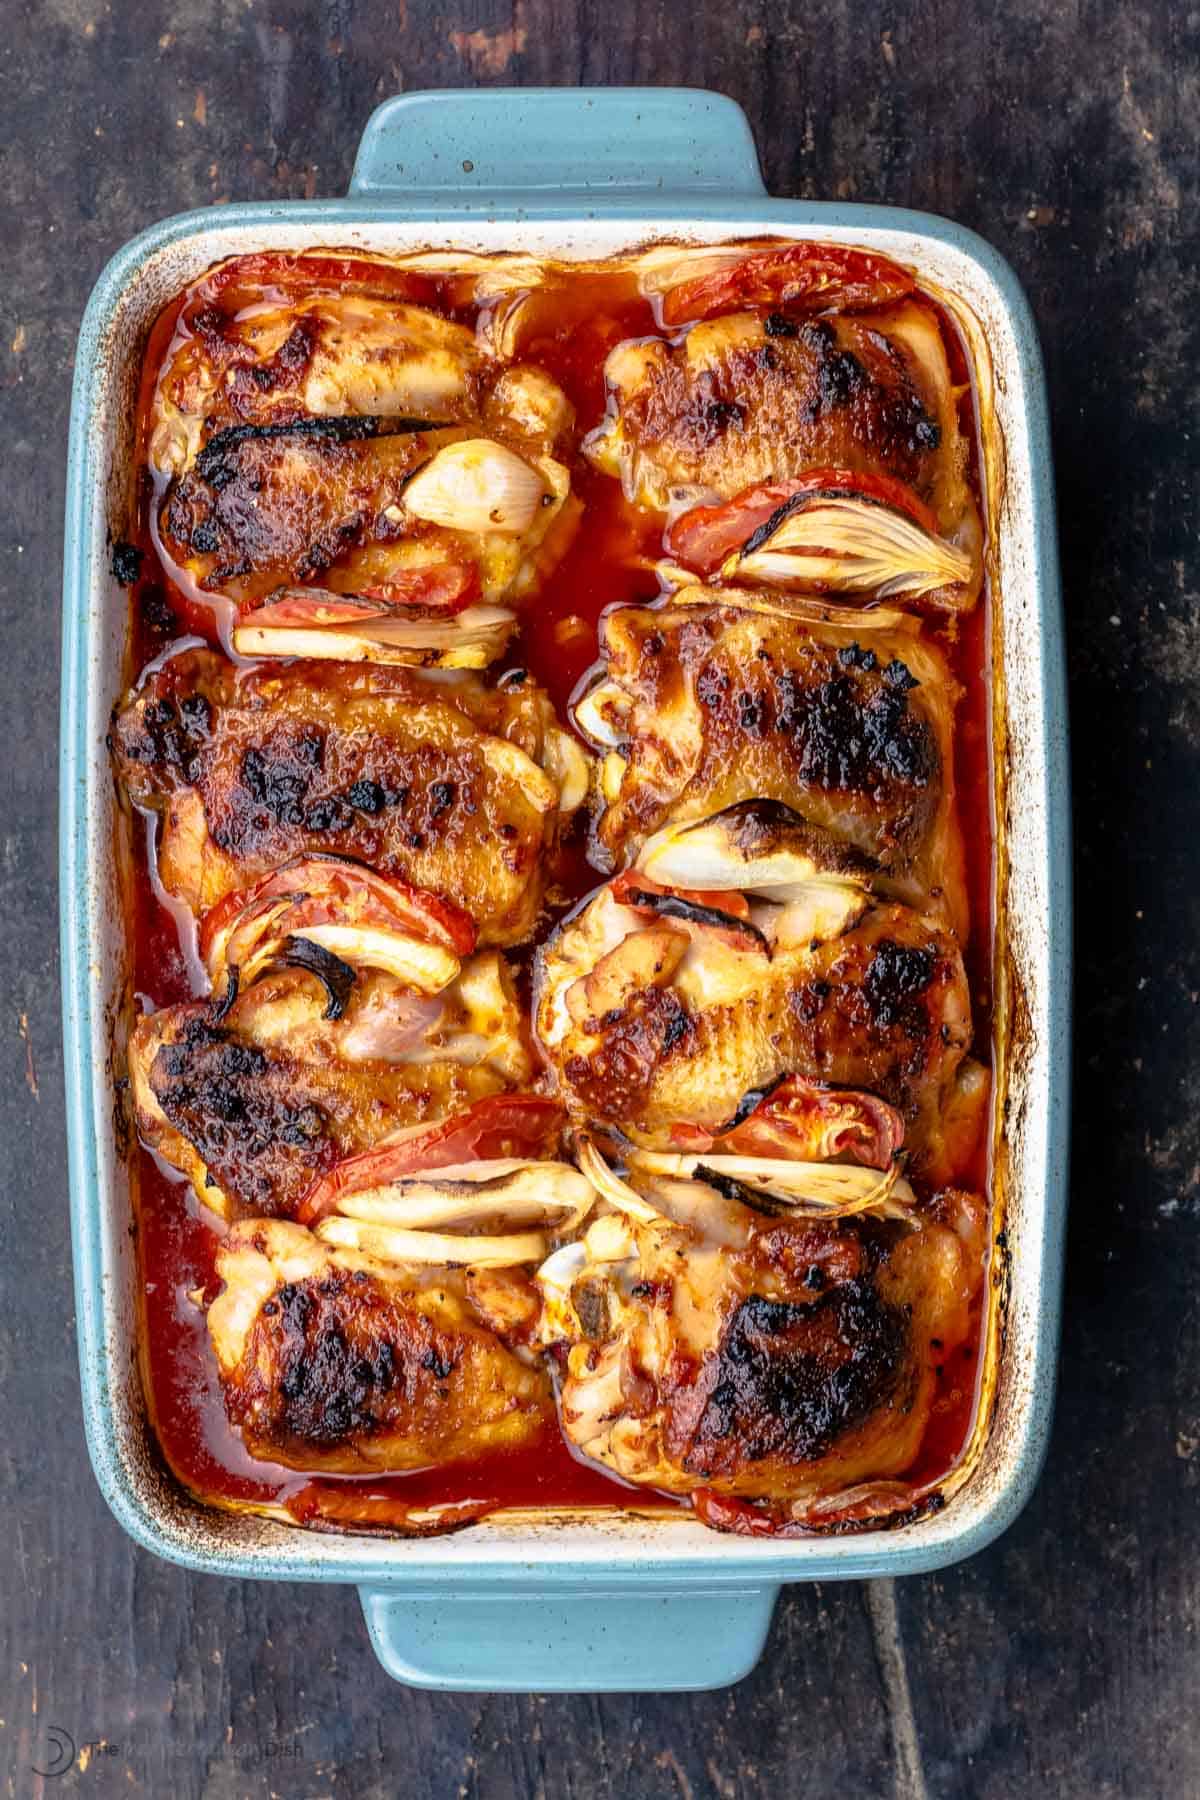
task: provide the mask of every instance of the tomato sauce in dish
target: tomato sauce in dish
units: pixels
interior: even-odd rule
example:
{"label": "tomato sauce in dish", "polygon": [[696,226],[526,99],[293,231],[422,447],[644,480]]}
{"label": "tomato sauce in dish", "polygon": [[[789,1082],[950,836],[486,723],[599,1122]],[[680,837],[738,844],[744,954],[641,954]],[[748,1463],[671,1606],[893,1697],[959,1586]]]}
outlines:
{"label": "tomato sauce in dish", "polygon": [[[468,1521],[500,1508],[678,1508],[687,1503],[631,1486],[580,1459],[550,1417],[531,1446],[413,1473],[380,1477],[320,1477],[250,1457],[227,1418],[198,1296],[217,1292],[213,1257],[225,1227],[202,1207],[186,1181],[138,1145],[133,1170],[142,1315],[141,1354],[151,1416],[165,1459],[179,1480],[203,1500],[228,1507],[283,1508],[307,1524],[338,1515],[329,1497],[353,1488],[363,1501],[361,1520],[369,1530],[373,1501],[386,1527],[389,1503]],[[204,306],[232,310],[295,299],[301,274],[306,291],[340,294],[358,291],[432,307],[468,326],[479,316],[469,280],[390,268],[371,259],[331,253],[302,260],[267,253],[211,271],[163,311],[149,334],[139,400],[138,507],[133,546],[141,561],[130,591],[130,660],[136,672],[189,636],[228,650],[229,604],[200,594],[162,551],[155,522],[165,485],[147,466],[150,418],[159,373]],[[572,693],[596,659],[598,618],[616,602],[646,603],[658,597],[663,519],[628,502],[620,484],[577,455],[571,470],[572,490],[583,502],[582,522],[565,556],[522,610],[520,631],[497,670],[525,667],[544,685],[564,721]],[[955,729],[955,779],[965,844],[970,930],[964,952],[974,1012],[974,1056],[987,1063],[992,1018],[994,835],[991,759],[990,597],[986,581],[980,604],[948,626],[929,619],[925,632],[942,648],[961,690]],[[628,274],[565,276],[538,297],[537,327],[524,343],[520,361],[544,367],[574,402],[581,435],[605,415],[604,358],[622,339],[667,336]],[[130,885],[135,994],[143,1011],[186,1000],[204,991],[182,908],[169,902],[154,878],[152,827],[135,831]],[[983,1306],[976,1301],[972,1336],[939,1366],[932,1416],[916,1460],[903,1478],[915,1485],[936,1483],[955,1465],[970,1433],[977,1403]],[[977,411],[965,348],[950,318],[927,297],[917,296],[936,316],[956,386],[974,496],[981,501]],[[581,821],[568,842],[542,936],[602,878],[586,858]],[[954,1176],[959,1184],[987,1192],[991,1175],[986,1130]]]}

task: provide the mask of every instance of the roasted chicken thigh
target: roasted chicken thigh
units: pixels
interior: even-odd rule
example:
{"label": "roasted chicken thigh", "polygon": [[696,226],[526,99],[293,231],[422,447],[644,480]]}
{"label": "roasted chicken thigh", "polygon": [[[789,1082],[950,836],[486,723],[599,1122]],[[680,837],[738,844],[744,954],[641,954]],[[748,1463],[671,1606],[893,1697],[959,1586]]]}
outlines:
{"label": "roasted chicken thigh", "polygon": [[945,1179],[975,1129],[987,1088],[976,1065],[963,1060],[972,1038],[969,997],[961,955],[953,934],[906,907],[878,902],[852,884],[816,884],[792,901],[749,901],[741,895],[661,889],[633,871],[604,888],[539,951],[536,1030],[574,1118],[609,1128],[642,1145],[667,1147],[680,1124],[717,1134],[738,1113],[745,1099],[787,1076],[874,1093],[899,1111],[913,1168],[934,1179]]}
{"label": "roasted chicken thigh", "polygon": [[558,725],[547,697],[532,681],[517,677],[490,688],[468,675],[429,676],[405,670],[322,663],[239,669],[209,650],[186,650],[152,672],[119,712],[112,732],[118,774],[134,803],[159,813],[158,871],[165,888],[200,913],[298,853],[341,853],[449,899],[475,919],[481,944],[512,944],[527,935],[539,914],[551,854],[565,821],[586,790],[586,762],[576,741]]}
{"label": "roasted chicken thigh", "polygon": [[970,1306],[982,1280],[985,1214],[978,1197],[949,1190],[929,1203],[884,1204],[843,1217],[821,1217],[821,1207],[779,1199],[775,1185],[755,1186],[752,1163],[743,1182],[727,1180],[699,1166],[683,1178],[638,1170],[636,1157],[616,1210],[595,1220],[579,1244],[551,1256],[538,1274],[546,1299],[543,1336],[569,1346],[559,1402],[563,1428],[577,1448],[628,1480],[693,1497],[701,1516],[735,1529],[811,1527],[905,1511],[915,1496],[899,1479],[912,1465],[929,1420],[938,1369],[969,1334]]}
{"label": "roasted chicken thigh", "polygon": [[[193,317],[158,383],[150,442],[151,463],[168,483],[158,522],[164,548],[198,588],[249,605],[287,589],[291,620],[255,611],[247,627],[257,653],[296,653],[260,633],[295,628],[307,606],[309,630],[321,628],[325,590],[375,604],[375,613],[343,614],[341,624],[390,617],[392,630],[372,629],[359,653],[374,660],[411,661],[414,642],[395,627],[482,601],[518,600],[557,557],[574,527],[568,470],[560,460],[574,416],[565,395],[538,367],[499,369],[481,357],[471,331],[422,307],[363,295],[309,295],[277,306],[231,313],[213,305]],[[484,609],[494,634],[472,667],[499,653],[507,635]]]}
{"label": "roasted chicken thigh", "polygon": [[932,507],[942,533],[978,532],[966,478],[966,458],[944,346],[934,317],[925,306],[906,301],[885,311],[800,318],[785,309],[735,311],[695,324],[679,338],[623,342],[609,354],[605,367],[611,415],[585,444],[595,464],[621,479],[630,498],[663,511],[733,496],[759,483],[784,480],[827,465],[901,480]]}
{"label": "roasted chicken thigh", "polygon": [[[467,1276],[443,1266],[395,1265],[356,1250],[330,1246],[302,1227],[280,1220],[250,1219],[235,1226],[216,1251],[216,1272],[225,1287],[208,1309],[208,1328],[217,1358],[226,1409],[251,1455],[305,1470],[359,1475],[430,1467],[521,1444],[541,1433],[550,1403],[546,1373],[503,1343],[473,1304]],[[516,1294],[528,1298],[527,1279],[514,1270],[505,1278]]]}
{"label": "roasted chicken thigh", "polygon": [[[965,912],[961,841],[954,801],[953,713],[957,690],[943,658],[909,617],[886,613],[868,628],[800,612],[787,597],[689,587],[657,606],[615,608],[601,623],[601,671],[575,709],[578,725],[605,756],[599,776],[605,806],[594,831],[599,850],[617,868],[639,859],[653,835],[745,806],[750,820],[792,815],[830,866],[887,881],[903,899],[933,907],[961,926]],[[706,879],[683,875],[682,885],[706,887]]]}

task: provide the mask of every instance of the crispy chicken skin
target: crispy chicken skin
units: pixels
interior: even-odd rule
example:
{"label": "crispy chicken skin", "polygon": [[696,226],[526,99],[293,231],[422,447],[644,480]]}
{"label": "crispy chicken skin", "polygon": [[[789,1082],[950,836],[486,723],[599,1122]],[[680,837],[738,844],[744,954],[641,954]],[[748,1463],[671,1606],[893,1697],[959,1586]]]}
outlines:
{"label": "crispy chicken skin", "polygon": [[562,927],[538,953],[536,1031],[570,1110],[579,1121],[614,1128],[638,1144],[667,1149],[676,1122],[716,1132],[737,1113],[745,1096],[789,1074],[877,1094],[901,1112],[912,1168],[935,1179],[948,1179],[960,1148],[943,1112],[965,1082],[974,1093],[975,1064],[963,1065],[971,1037],[969,996],[962,959],[954,936],[906,907],[861,899],[839,931],[812,937],[805,910],[797,927],[787,906],[752,906],[740,929],[665,914],[655,923],[616,899],[608,886]]}
{"label": "crispy chicken skin", "polygon": [[291,1216],[314,1183],[347,1156],[371,1147],[393,1131],[450,1117],[479,1100],[526,1085],[532,1069],[520,1011],[501,958],[492,951],[471,959],[448,991],[420,998],[381,971],[359,971],[342,1016],[328,1019],[326,993],[313,974],[295,967],[264,974],[224,1012],[205,1001],[177,1005],[139,1019],[132,1035],[128,1058],[138,1131],[143,1141],[189,1177],[203,1203],[226,1216]]}
{"label": "crispy chicken skin", "polygon": [[579,804],[585,783],[579,748],[557,724],[547,696],[529,679],[488,687],[472,676],[435,678],[400,669],[320,663],[238,669],[213,651],[187,649],[153,672],[116,716],[112,737],[118,775],[134,803],[160,813],[159,874],[166,888],[199,913],[301,851],[342,853],[454,901],[475,918],[481,944],[512,944],[529,934],[542,904],[547,854],[556,846],[564,810]]}
{"label": "crispy chicken skin", "polygon": [[733,313],[698,324],[675,341],[628,341],[615,347],[605,365],[611,416],[587,441],[588,454],[607,472],[620,476],[630,497],[662,511],[706,497],[726,499],[761,481],[782,481],[820,464],[897,477],[932,505],[944,532],[954,532],[973,508],[965,478],[965,454],[944,347],[934,318],[925,307],[909,302],[883,312],[801,319],[778,310]]}
{"label": "crispy chicken skin", "polygon": [[661,606],[616,608],[601,627],[602,671],[578,712],[580,726],[608,756],[600,772],[605,808],[595,827],[596,846],[611,867],[632,862],[650,835],[667,825],[705,818],[743,801],[778,802],[864,860],[866,870],[888,876],[906,900],[939,901],[957,927],[965,922],[961,839],[954,802],[953,711],[957,691],[941,653],[910,627],[862,632],[832,622],[816,624],[754,604],[756,597],[692,588]]}
{"label": "crispy chicken skin", "polygon": [[[216,1270],[225,1287],[208,1310],[208,1328],[217,1357],[226,1408],[252,1456],[307,1470],[346,1474],[373,1474],[434,1466],[521,1444],[541,1433],[550,1402],[546,1374],[522,1360],[484,1325],[470,1298],[469,1278],[448,1268],[389,1265],[359,1252],[331,1249],[305,1229],[284,1221],[255,1219],[235,1225],[216,1253]],[[504,1277],[514,1290],[527,1288],[528,1279],[515,1270]]]}
{"label": "crispy chicken skin", "polygon": [[862,1215],[837,1221],[778,1216],[720,1195],[701,1181],[642,1182],[630,1180],[654,1202],[659,1193],[672,1216],[648,1224],[623,1220],[625,1242],[586,1262],[572,1290],[572,1342],[560,1399],[562,1425],[573,1444],[624,1478],[677,1493],[707,1492],[771,1503],[780,1522],[803,1519],[810,1505],[830,1495],[863,1503],[863,1484],[880,1482],[892,1511],[904,1498],[890,1483],[912,1465],[930,1417],[937,1369],[969,1335],[969,1308],[982,1276],[986,1213],[978,1197],[949,1189],[906,1221]]}

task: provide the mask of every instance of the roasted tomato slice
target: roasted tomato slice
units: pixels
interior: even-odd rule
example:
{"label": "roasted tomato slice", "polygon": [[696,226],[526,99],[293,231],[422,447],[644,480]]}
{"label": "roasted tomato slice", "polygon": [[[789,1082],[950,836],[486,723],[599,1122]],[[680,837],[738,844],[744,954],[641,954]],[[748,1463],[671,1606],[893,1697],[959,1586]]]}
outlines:
{"label": "roasted tomato slice", "polygon": [[714,935],[731,948],[743,952],[769,954],[765,936],[751,920],[749,904],[744,894],[728,890],[714,891],[667,888],[646,878],[635,869],[621,873],[610,885],[613,899],[647,921],[672,922]]}
{"label": "roasted tomato slice", "polygon": [[480,577],[477,565],[461,562],[447,562],[401,570],[384,582],[365,587],[361,591],[364,598],[424,611],[453,616],[465,610],[480,594]]}
{"label": "roasted tomato slice", "polygon": [[358,256],[267,251],[230,259],[201,279],[189,298],[188,315],[219,299],[227,311],[235,311],[240,304],[261,301],[263,288],[281,290],[286,302],[311,294],[359,294],[413,304],[436,305],[440,296],[438,279],[418,270],[396,268],[386,262]]}
{"label": "roasted tomato slice", "polygon": [[555,1147],[566,1116],[561,1101],[539,1094],[497,1095],[476,1103],[465,1111],[437,1123],[406,1128],[373,1147],[344,1160],[316,1182],[299,1207],[298,1220],[309,1225],[333,1210],[340,1199],[365,1189],[382,1186],[403,1175],[474,1161],[517,1157],[535,1160]]}
{"label": "roasted tomato slice", "polygon": [[297,857],[249,888],[228,895],[206,914],[200,929],[200,952],[210,972],[217,961],[229,961],[233,935],[283,899],[292,899],[296,910],[290,929],[332,922],[351,908],[362,924],[370,924],[442,946],[462,958],[475,949],[476,927],[469,915],[451,902],[395,878],[385,876],[349,858],[323,855]]}
{"label": "roasted tomato slice", "polygon": [[387,615],[390,606],[381,597],[365,598],[338,595],[319,590],[290,590],[249,605],[242,610],[240,619],[260,627],[307,629],[317,627],[361,623],[367,619]]}
{"label": "roasted tomato slice", "polygon": [[685,566],[705,576],[715,573],[729,556],[743,549],[757,531],[768,524],[782,507],[804,495],[850,496],[877,501],[907,514],[924,530],[937,537],[939,527],[932,512],[907,484],[886,475],[865,474],[838,467],[818,467],[792,480],[764,484],[746,489],[726,503],[696,507],[681,515],[669,528],[663,540],[668,553]]}
{"label": "roasted tomato slice", "polygon": [[798,1076],[790,1076],[762,1096],[748,1095],[737,1115],[723,1128],[711,1133],[682,1122],[673,1127],[672,1140],[683,1150],[701,1152],[718,1149],[723,1153],[811,1161],[830,1161],[843,1156],[870,1168],[889,1169],[904,1140],[904,1123],[898,1111],[875,1096],[858,1090],[830,1088]]}
{"label": "roasted tomato slice", "polygon": [[751,253],[744,260],[669,288],[662,301],[662,318],[667,327],[701,320],[718,313],[751,306],[785,304],[815,311],[885,306],[913,292],[916,279],[900,266],[881,256],[836,245],[792,244]]}
{"label": "roasted tomato slice", "polygon": [[285,1501],[286,1510],[300,1523],[314,1530],[336,1533],[377,1533],[415,1537],[445,1535],[475,1523],[497,1507],[497,1501],[477,1500],[446,1504],[433,1508],[410,1505],[396,1492],[373,1490],[369,1483],[311,1481]]}

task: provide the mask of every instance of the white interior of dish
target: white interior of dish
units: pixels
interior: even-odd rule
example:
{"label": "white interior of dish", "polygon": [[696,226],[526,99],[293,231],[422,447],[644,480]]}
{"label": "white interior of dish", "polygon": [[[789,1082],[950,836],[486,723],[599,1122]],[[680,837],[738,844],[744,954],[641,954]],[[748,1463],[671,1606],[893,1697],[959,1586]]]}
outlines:
{"label": "white interior of dish", "polygon": [[[840,229],[819,216],[781,221],[766,206],[761,217],[704,223],[598,219],[581,223],[464,220],[444,226],[332,218],[233,225],[216,213],[205,229],[149,254],[130,280],[94,370],[93,434],[86,448],[97,505],[86,550],[90,569],[87,807],[91,880],[87,896],[94,990],[92,1068],[103,1215],[104,1367],[121,1486],[165,1553],[239,1566],[241,1572],[357,1578],[367,1562],[379,1574],[495,1570],[596,1571],[720,1561],[722,1577],[748,1579],[771,1564],[801,1578],[817,1560],[823,1575],[885,1567],[920,1547],[921,1561],[950,1561],[957,1545],[1008,1509],[1019,1469],[1040,1453],[1033,1410],[1036,1361],[1053,1351],[1039,1336],[1045,1250],[1049,1082],[1047,921],[1049,910],[1040,580],[1025,387],[1014,324],[992,276],[960,248],[899,229]],[[978,1468],[944,1511],[897,1530],[783,1542],[719,1537],[690,1519],[606,1514],[499,1515],[457,1536],[410,1542],[320,1537],[261,1518],[200,1506],[164,1474],[149,1439],[134,1342],[136,1258],[129,1231],[129,1181],[115,1133],[111,1081],[111,1031],[119,1028],[127,960],[116,867],[115,797],[103,739],[123,680],[127,597],[109,575],[106,535],[123,531],[138,364],[146,330],[159,308],[214,261],[253,250],[349,246],[393,254],[440,247],[594,260],[660,239],[701,243],[754,235],[809,236],[862,243],[911,265],[975,316],[991,349],[994,417],[1006,453],[1007,476],[999,517],[999,648],[1003,663],[1007,734],[1008,948],[1023,1024],[1021,1053],[1008,1055],[1007,1230],[1011,1277],[1004,1350],[990,1436]]]}

